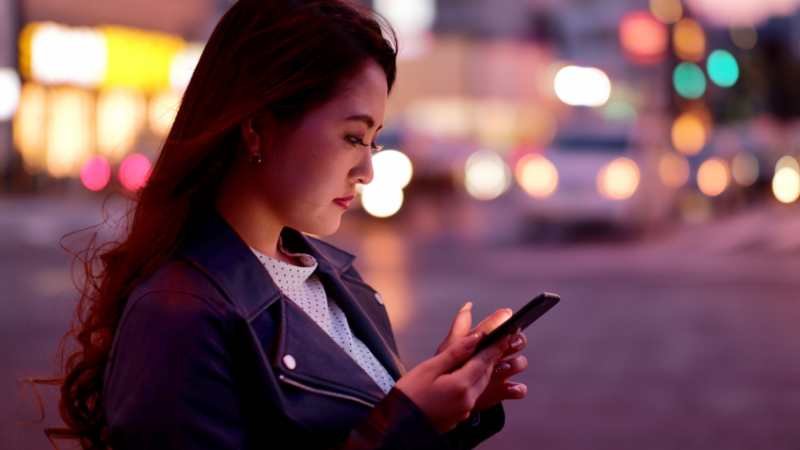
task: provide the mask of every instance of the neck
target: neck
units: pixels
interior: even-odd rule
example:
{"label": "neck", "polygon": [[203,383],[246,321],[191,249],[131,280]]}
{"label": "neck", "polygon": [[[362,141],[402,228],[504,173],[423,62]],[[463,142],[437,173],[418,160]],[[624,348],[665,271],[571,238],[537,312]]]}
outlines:
{"label": "neck", "polygon": [[219,213],[247,245],[272,258],[285,261],[288,257],[278,250],[280,233],[284,225],[260,202],[246,189],[232,189],[231,184],[224,182],[216,198],[216,208]]}

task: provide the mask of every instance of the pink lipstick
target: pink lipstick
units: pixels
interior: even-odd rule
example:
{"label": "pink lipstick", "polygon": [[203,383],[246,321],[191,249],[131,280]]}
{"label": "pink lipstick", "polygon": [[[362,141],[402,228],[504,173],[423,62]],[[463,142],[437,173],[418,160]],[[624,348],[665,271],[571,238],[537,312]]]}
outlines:
{"label": "pink lipstick", "polygon": [[344,197],[334,199],[333,202],[344,210],[348,210],[349,205],[348,207],[349,202],[355,198],[355,194],[351,194],[351,195]]}

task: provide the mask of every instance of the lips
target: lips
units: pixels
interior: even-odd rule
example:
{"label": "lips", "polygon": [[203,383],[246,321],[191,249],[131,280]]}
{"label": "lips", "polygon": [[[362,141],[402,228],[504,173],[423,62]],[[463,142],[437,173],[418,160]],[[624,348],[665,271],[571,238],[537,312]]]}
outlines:
{"label": "lips", "polygon": [[350,201],[354,199],[356,195],[352,194],[350,195],[345,197],[337,198],[333,200],[333,203],[340,207],[344,210],[346,211],[349,207],[348,205]]}

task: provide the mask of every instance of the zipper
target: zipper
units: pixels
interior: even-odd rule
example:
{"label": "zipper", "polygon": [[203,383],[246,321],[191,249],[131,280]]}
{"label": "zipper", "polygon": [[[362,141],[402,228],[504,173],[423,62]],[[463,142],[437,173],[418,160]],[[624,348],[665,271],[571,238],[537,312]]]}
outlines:
{"label": "zipper", "polygon": [[356,397],[330,391],[318,389],[290,379],[281,374],[277,378],[282,382],[308,392],[340,399],[352,401],[354,402],[373,409],[376,405],[372,403],[362,400]]}

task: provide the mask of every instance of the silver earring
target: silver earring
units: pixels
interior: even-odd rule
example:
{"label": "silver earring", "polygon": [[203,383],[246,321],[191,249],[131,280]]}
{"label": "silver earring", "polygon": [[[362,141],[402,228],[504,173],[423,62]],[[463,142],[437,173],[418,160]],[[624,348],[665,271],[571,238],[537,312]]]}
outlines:
{"label": "silver earring", "polygon": [[259,151],[258,153],[249,155],[249,162],[254,165],[258,165],[261,161],[261,154]]}

